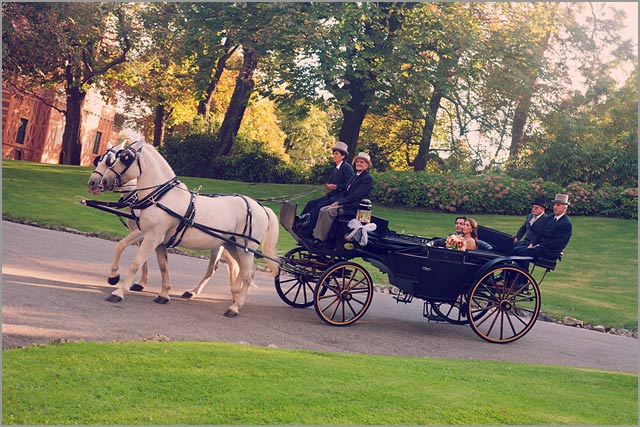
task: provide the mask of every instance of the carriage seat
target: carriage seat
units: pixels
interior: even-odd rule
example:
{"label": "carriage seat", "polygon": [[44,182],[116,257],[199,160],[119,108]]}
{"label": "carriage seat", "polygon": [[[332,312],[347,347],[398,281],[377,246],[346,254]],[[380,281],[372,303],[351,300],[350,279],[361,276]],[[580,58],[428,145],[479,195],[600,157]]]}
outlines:
{"label": "carriage seat", "polygon": [[476,245],[478,250],[491,252],[492,251],[494,250],[493,246],[489,243],[483,240],[477,239],[476,240]]}
{"label": "carriage seat", "polygon": [[542,257],[537,258],[533,260],[533,264],[540,267],[553,271],[557,265],[557,262],[561,261],[563,255],[563,251],[557,259],[540,258]]}

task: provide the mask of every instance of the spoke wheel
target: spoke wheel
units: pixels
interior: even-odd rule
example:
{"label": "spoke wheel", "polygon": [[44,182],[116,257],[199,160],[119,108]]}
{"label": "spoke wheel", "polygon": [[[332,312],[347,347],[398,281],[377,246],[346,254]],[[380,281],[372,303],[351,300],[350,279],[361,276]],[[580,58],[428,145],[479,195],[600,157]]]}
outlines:
{"label": "spoke wheel", "polygon": [[317,315],[325,322],[334,326],[345,326],[355,322],[364,315],[371,303],[373,295],[373,284],[370,274],[360,265],[350,262],[342,262],[328,268],[319,279],[314,292],[314,307]]}
{"label": "spoke wheel", "polygon": [[283,258],[286,263],[292,264],[303,269],[305,273],[299,274],[292,274],[285,272],[281,269],[279,274],[274,279],[275,287],[278,294],[285,303],[296,308],[306,308],[313,305],[313,294],[316,282],[326,268],[333,262],[333,258],[313,254],[301,247],[297,247],[285,254]]}
{"label": "spoke wheel", "polygon": [[471,291],[469,299],[471,303],[467,308],[469,323],[474,332],[484,340],[494,343],[509,343],[517,340],[530,331],[537,319],[540,308],[540,291],[535,279],[525,271],[516,266],[500,266],[491,270],[476,282]]}
{"label": "spoke wheel", "polygon": [[[449,323],[459,325],[465,325],[469,323],[468,318],[468,305],[466,293],[460,293],[455,302],[430,301],[429,303],[435,313],[441,317]],[[475,318],[477,319],[481,318],[486,311],[481,309],[483,307],[477,307],[473,310]]]}

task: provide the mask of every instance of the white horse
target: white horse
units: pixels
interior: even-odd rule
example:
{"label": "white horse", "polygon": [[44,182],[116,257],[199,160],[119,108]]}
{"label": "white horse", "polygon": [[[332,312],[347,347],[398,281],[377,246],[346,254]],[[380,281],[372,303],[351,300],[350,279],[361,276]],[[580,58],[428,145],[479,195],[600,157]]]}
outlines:
{"label": "white horse", "polygon": [[279,267],[276,261],[276,247],[279,229],[278,219],[272,210],[245,196],[230,196],[208,197],[189,192],[185,186],[179,182],[170,166],[152,145],[139,142],[131,145],[122,151],[104,174],[98,186],[101,191],[110,189],[137,178],[137,202],[131,207],[138,212],[138,228],[143,234],[143,239],[126,278],[107,300],[118,303],[124,296],[124,289],[131,285],[139,267],[155,248],[162,277],[162,290],[154,302],[165,303],[169,301],[170,282],[166,247],[175,245],[194,250],[210,250],[213,260],[222,245],[238,264],[240,271],[231,288],[233,302],[224,314],[229,317],[236,316],[245,302],[247,292],[254,274],[253,265],[255,251],[260,245],[274,276],[278,274]]}
{"label": "white horse", "polygon": [[[187,299],[192,299],[198,296],[211,278],[219,268],[221,258],[225,258],[228,268],[231,285],[239,273],[238,265],[228,252],[221,246],[215,257],[211,259],[206,273],[202,280],[193,288],[184,292],[181,297]],[[143,238],[143,234],[137,225],[135,220],[128,218],[125,224],[131,233],[117,243],[107,282],[112,285],[116,285],[120,281],[119,262],[122,253],[128,246],[141,244]],[[109,145],[107,151],[94,160],[95,169],[91,173],[87,184],[89,192],[96,195],[101,194],[100,182],[105,173],[115,162],[117,154],[126,147],[124,142],[115,147]],[[148,263],[146,260],[141,267],[141,277],[139,282],[131,285],[129,291],[142,291],[148,282]],[[137,179],[128,182],[120,188],[114,190],[126,189],[123,193],[121,200],[130,200],[136,191]]]}

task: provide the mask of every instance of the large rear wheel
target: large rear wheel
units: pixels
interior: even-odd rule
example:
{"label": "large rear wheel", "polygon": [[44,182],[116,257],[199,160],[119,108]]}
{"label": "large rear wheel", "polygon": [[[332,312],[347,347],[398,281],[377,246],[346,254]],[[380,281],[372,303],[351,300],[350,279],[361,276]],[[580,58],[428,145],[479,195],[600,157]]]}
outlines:
{"label": "large rear wheel", "polygon": [[313,305],[313,294],[316,282],[326,268],[334,262],[334,258],[311,253],[306,249],[302,247],[296,247],[283,256],[284,262],[300,267],[301,272],[297,274],[284,272],[281,268],[279,273],[274,279],[275,287],[278,294],[283,301],[289,305],[296,308],[305,308]]}
{"label": "large rear wheel", "polygon": [[363,316],[371,304],[373,293],[373,283],[370,275],[366,269],[359,265],[351,262],[341,262],[328,268],[319,279],[314,292],[314,307],[317,315],[325,322],[334,326],[345,326],[355,322]]}
{"label": "large rear wheel", "polygon": [[476,334],[485,340],[494,343],[508,343],[518,340],[531,330],[537,319],[540,308],[540,291],[535,279],[519,267],[508,265],[493,268],[479,279],[474,285],[471,290],[469,299],[470,303],[467,308],[467,315],[471,327]]}

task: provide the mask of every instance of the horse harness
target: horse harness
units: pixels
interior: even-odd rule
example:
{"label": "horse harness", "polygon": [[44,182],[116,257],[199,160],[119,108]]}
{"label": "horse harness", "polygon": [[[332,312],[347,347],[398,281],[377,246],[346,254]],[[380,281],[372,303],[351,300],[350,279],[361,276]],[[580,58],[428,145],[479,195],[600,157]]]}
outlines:
{"label": "horse harness", "polygon": [[[230,196],[239,197],[245,202],[246,208],[245,224],[242,233],[237,233],[230,231],[226,231],[194,222],[195,212],[195,199],[199,194],[193,191],[189,191],[191,197],[186,211],[183,216],[161,203],[160,200],[172,189],[181,183],[176,176],[175,177],[165,183],[156,187],[154,191],[149,194],[142,199],[136,200],[128,205],[139,229],[139,215],[135,214],[134,210],[142,210],[154,205],[173,217],[179,220],[178,226],[173,234],[164,245],[169,248],[179,246],[188,227],[192,227],[221,240],[236,246],[241,246],[245,252],[249,251],[248,246],[249,240],[257,244],[261,244],[258,240],[252,237],[252,228],[253,212],[246,196],[234,194],[225,196]],[[244,246],[237,243],[236,238],[240,238],[244,239]],[[201,195],[204,197],[218,197],[226,195]],[[232,236],[227,238],[225,235]]]}

